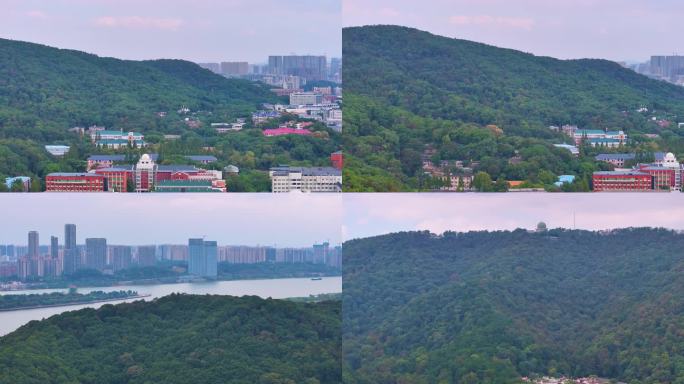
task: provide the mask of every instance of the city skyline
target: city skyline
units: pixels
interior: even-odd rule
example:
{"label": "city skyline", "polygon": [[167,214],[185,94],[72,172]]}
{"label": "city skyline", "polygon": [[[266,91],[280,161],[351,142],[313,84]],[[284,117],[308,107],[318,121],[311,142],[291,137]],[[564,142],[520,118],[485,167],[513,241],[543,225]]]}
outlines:
{"label": "city skyline", "polygon": [[[270,194],[238,194],[228,197],[218,194],[183,196],[176,195],[148,196],[137,194],[79,194],[42,194],[36,195],[4,194],[0,199],[5,215],[12,218],[13,224],[0,233],[0,244],[25,245],[28,231],[36,231],[46,240],[57,235],[60,244],[64,244],[64,224],[76,224],[77,244],[84,244],[86,238],[107,238],[107,243],[119,245],[184,244],[190,238],[205,238],[214,240],[223,245],[234,245],[290,247],[308,247],[312,244],[327,241],[331,244],[341,244],[342,205],[340,196],[329,194],[285,194],[275,197]],[[307,214],[316,211],[316,216]]]}
{"label": "city skyline", "polygon": [[684,208],[677,194],[661,193],[646,197],[638,196],[639,205],[635,206],[635,194],[627,193],[593,194],[545,194],[531,193],[497,194],[462,194],[456,199],[450,194],[419,193],[405,194],[398,193],[379,196],[372,194],[345,194],[345,216],[342,234],[344,241],[396,232],[426,230],[439,234],[448,230],[460,232],[487,230],[491,231],[535,228],[538,222],[545,222],[548,228],[571,228],[590,230],[601,230],[631,227],[661,227],[676,230],[684,230]]}
{"label": "city skyline", "polygon": [[0,24],[0,38],[38,43],[65,49],[73,49],[104,56],[132,60],[144,60],[165,58],[190,60],[196,62],[245,61],[258,64],[267,63],[268,55],[285,54],[341,56],[341,6],[339,0],[303,0],[286,4],[273,0],[244,1],[240,0],[220,1],[202,0],[196,1],[182,0],[137,2],[132,0],[104,0],[86,1],[82,0],[30,1],[3,0],[5,16]]}
{"label": "city skyline", "polygon": [[475,41],[483,43],[562,59],[601,58],[617,61],[644,62],[654,55],[684,54],[684,49],[679,38],[684,32],[684,25],[678,22],[684,17],[684,4],[673,0],[647,2],[632,0],[558,0],[554,1],[538,0],[434,0],[428,8],[422,3],[403,0],[376,0],[372,4],[358,0],[343,0],[343,26],[386,24],[409,26],[444,36]]}

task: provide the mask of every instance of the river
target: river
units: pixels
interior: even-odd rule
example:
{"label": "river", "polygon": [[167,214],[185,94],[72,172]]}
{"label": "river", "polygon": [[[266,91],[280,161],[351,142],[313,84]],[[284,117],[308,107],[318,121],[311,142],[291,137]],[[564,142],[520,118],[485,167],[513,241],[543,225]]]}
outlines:
{"label": "river", "polygon": [[[253,280],[244,280],[186,283],[150,285],[127,285],[108,287],[79,287],[78,293],[86,293],[93,291],[102,291],[106,292],[122,290],[128,290],[137,291],[140,295],[150,294],[142,300],[151,300],[174,293],[202,294],[214,294],[238,296],[253,295],[265,298],[280,298],[303,297],[327,293],[342,293],[342,277],[324,277],[316,281],[306,278],[273,279]],[[141,299],[123,299],[123,300],[104,303],[80,304],[56,307],[51,307],[21,310],[5,312],[0,312],[0,336],[7,334],[32,320],[40,320],[63,312],[87,308],[97,308],[106,304],[113,304]],[[0,294],[30,294],[56,292],[66,292],[68,289],[43,289],[37,290],[5,291]]]}

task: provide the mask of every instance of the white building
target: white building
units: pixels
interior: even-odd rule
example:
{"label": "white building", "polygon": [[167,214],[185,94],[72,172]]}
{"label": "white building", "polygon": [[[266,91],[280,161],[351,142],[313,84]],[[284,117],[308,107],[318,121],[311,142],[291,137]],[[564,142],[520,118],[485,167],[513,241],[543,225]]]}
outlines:
{"label": "white building", "polygon": [[45,148],[47,152],[54,156],[62,157],[63,156],[69,151],[70,147],[71,146],[61,145],[45,145]]}
{"label": "white building", "polygon": [[272,183],[272,193],[279,193],[295,191],[310,192],[341,192],[342,180],[342,174],[340,170],[332,167],[295,167],[281,166],[272,168],[269,173]]}
{"label": "white building", "polygon": [[310,92],[295,92],[290,94],[290,105],[314,105],[321,104],[323,100],[323,95],[318,93]]}

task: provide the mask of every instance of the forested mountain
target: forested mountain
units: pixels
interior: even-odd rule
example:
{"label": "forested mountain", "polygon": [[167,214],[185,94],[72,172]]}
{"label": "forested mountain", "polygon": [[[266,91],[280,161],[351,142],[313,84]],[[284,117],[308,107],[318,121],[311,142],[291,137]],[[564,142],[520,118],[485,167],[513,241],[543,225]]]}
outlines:
{"label": "forested mountain", "polygon": [[60,49],[30,43],[0,39],[0,138],[23,138],[46,142],[66,139],[68,128],[95,124],[126,129],[143,130],[158,126],[155,111],[174,111],[184,105],[193,110],[208,110],[220,113],[251,113],[260,103],[277,100],[267,87],[243,80],[226,79],[189,62],[177,60],[132,61],[101,57],[77,51]]}
{"label": "forested mountain", "polygon": [[[49,172],[84,172],[86,155],[104,151],[95,149],[88,139],[67,130],[73,127],[103,126],[107,129],[142,132],[150,146],[145,151],[164,154],[169,161],[191,154],[203,154],[203,148],[212,147],[219,161],[212,166],[220,169],[229,164],[236,165],[243,171],[238,179],[230,180],[229,190],[266,191],[271,184],[265,171],[271,166],[282,164],[328,166],[330,153],[340,149],[339,135],[318,122],[312,129],[320,134],[315,137],[290,137],[265,138],[260,129],[253,129],[249,117],[265,103],[283,102],[264,84],[238,79],[230,79],[217,75],[190,62],[179,60],[134,61],[103,57],[73,50],[59,49],[31,43],[0,39],[0,178],[23,175],[32,177],[36,181],[35,189],[41,189],[40,180]],[[243,131],[219,135],[209,125],[214,122],[234,122],[237,117],[247,118],[247,127]],[[46,143],[71,145],[72,152],[62,159],[49,155],[43,147]],[[185,118],[200,120],[200,127],[190,127]],[[164,140],[164,134],[181,135],[180,140]],[[184,105],[192,112],[186,115],[176,112]],[[292,120],[293,116],[284,116],[283,121]],[[139,156],[139,149],[131,156]],[[157,112],[167,113],[162,118]]]}
{"label": "forested mountain", "polygon": [[341,383],[340,303],[336,301],[316,303],[302,303],[283,300],[262,299],[255,297],[199,296],[174,294],[149,302],[142,301],[63,313],[42,321],[33,321],[0,339],[0,383],[132,383],[241,383],[248,384]]}
{"label": "forested mountain", "polygon": [[[468,41],[438,36],[410,28],[394,26],[368,26],[343,29],[343,46],[345,89],[345,149],[352,157],[346,172],[345,188],[352,190],[388,190],[420,188],[420,155],[428,144],[437,150],[434,160],[482,161],[480,168],[495,178],[519,179],[537,182],[541,169],[555,174],[568,173],[584,176],[597,168],[591,159],[570,159],[567,153],[550,145],[569,139],[548,129],[549,125],[575,124],[583,128],[623,130],[633,137],[634,151],[651,151],[658,148],[684,153],[684,131],[673,124],[668,127],[659,126],[637,109],[643,106],[656,113],[658,119],[676,120],[676,116],[684,116],[684,88],[647,78],[608,60],[559,60]],[[522,163],[509,164],[508,159],[516,155],[522,156]],[[645,140],[644,133],[660,134],[660,139]]]}
{"label": "forested mountain", "polygon": [[596,375],[629,383],[684,383],[684,264],[684,235],[665,230],[640,228],[598,232],[559,229],[533,233],[522,230],[498,232],[445,233],[439,236],[425,232],[398,233],[346,242],[343,278],[343,327],[344,373],[348,383],[517,383],[521,377],[547,374],[581,376]]}

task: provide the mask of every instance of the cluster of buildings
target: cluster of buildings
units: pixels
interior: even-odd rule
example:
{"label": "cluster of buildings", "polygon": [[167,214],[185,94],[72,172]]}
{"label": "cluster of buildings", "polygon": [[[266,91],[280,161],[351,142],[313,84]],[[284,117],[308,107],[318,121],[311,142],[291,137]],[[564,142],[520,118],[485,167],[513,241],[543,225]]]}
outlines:
{"label": "cluster of buildings", "polygon": [[238,77],[261,81],[273,85],[281,87],[287,82],[296,82],[295,88],[299,88],[299,84],[303,84],[307,82],[325,80],[340,83],[342,62],[341,58],[332,58],[328,60],[326,56],[318,55],[270,55],[266,64],[253,64],[243,61],[238,61],[214,63],[198,63],[198,65],[215,73],[228,77]]}
{"label": "cluster of buildings", "polygon": [[549,127],[552,131],[561,132],[570,137],[574,140],[576,146],[586,142],[593,147],[597,147],[616,148],[625,145],[627,141],[627,136],[622,130],[616,131],[603,130],[581,129],[574,125],[563,125],[562,127],[554,126]]}
{"label": "cluster of buildings", "polygon": [[678,55],[656,55],[651,57],[649,61],[642,63],[634,64],[630,65],[624,64],[623,65],[639,73],[649,77],[679,85],[684,85],[684,56]]}
{"label": "cluster of buildings", "polygon": [[296,191],[305,192],[342,192],[342,174],[343,156],[341,152],[335,152],[331,156],[334,167],[292,167],[285,165],[271,168],[269,174],[271,181],[271,189],[273,193],[283,193]]}
{"label": "cluster of buildings", "polygon": [[595,160],[609,162],[617,168],[613,171],[604,171],[594,172],[592,178],[593,190],[597,192],[606,191],[610,192],[627,191],[682,191],[682,176],[684,172],[684,166],[678,162],[674,154],[658,152],[654,154],[655,161],[651,163],[637,163],[631,168],[621,168],[635,160],[636,155],[631,153],[619,154],[599,154]]}
{"label": "cluster of buildings", "polygon": [[424,174],[429,175],[435,179],[441,180],[445,184],[439,190],[452,192],[461,191],[472,191],[473,167],[479,163],[475,162],[469,167],[465,167],[463,161],[457,160],[442,160],[437,164],[431,160],[437,151],[431,146],[426,146],[421,155],[422,169]]}
{"label": "cluster of buildings", "polygon": [[314,87],[312,91],[305,92],[300,89],[273,90],[277,93],[289,96],[289,105],[279,104],[271,105],[266,103],[263,109],[252,114],[252,121],[255,126],[265,123],[272,119],[278,119],[284,114],[294,115],[301,119],[313,120],[321,122],[334,131],[341,132],[342,128],[342,111],[340,103],[342,97],[341,92],[341,88],[323,87]]}
{"label": "cluster of buildings", "polygon": [[58,237],[51,236],[49,246],[40,246],[38,231],[29,231],[27,246],[7,245],[0,245],[0,277],[16,277],[22,281],[34,281],[72,275],[79,270],[92,269],[107,275],[136,266],[154,266],[161,260],[173,260],[187,263],[187,275],[204,278],[216,278],[218,274],[218,263],[238,264],[277,263],[303,263],[322,264],[341,269],[342,261],[342,253],[341,246],[332,247],[326,242],[307,247],[297,248],[280,248],[264,246],[219,246],[216,241],[193,238],[189,239],[187,245],[144,245],[136,246],[107,244],[107,238],[86,238],[84,244],[77,244],[76,235],[76,224],[64,224],[64,244],[60,246]]}
{"label": "cluster of buildings", "polygon": [[[226,186],[222,171],[201,169],[193,165],[167,165],[157,164],[158,156],[153,154],[143,154],[134,165],[122,164],[127,158],[123,155],[91,155],[88,159],[87,172],[79,173],[67,173],[61,172],[48,174],[45,179],[46,191],[51,192],[205,192],[226,192]],[[208,164],[217,160],[214,156],[202,155],[186,156],[188,160],[203,164]]]}
{"label": "cluster of buildings", "polygon": [[98,147],[103,148],[115,149],[128,148],[141,148],[147,145],[144,140],[144,136],[142,133],[130,131],[128,132],[112,130],[107,130],[103,127],[94,126],[89,128],[89,132],[92,143]]}
{"label": "cluster of buildings", "polygon": [[[608,379],[599,378],[594,376],[577,378],[561,377],[553,377],[545,376],[543,377],[534,379],[527,377],[523,377],[522,380],[523,382],[536,384],[609,384],[615,382]],[[626,383],[617,382],[617,384],[624,384]]]}

